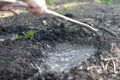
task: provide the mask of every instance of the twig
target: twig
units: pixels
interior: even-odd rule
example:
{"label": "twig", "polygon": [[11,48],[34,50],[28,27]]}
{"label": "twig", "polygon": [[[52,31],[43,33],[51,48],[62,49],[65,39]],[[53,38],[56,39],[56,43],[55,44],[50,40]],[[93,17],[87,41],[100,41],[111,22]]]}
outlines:
{"label": "twig", "polygon": [[117,57],[116,57],[104,58],[101,54],[100,56],[101,60],[105,61],[116,60],[117,60]]}
{"label": "twig", "polygon": [[111,57],[113,58],[102,58],[100,59],[106,61],[113,60],[117,60],[117,58],[115,57]]}
{"label": "twig", "polygon": [[[58,17],[71,22],[77,24],[81,26],[79,27],[83,27],[86,28],[95,33],[97,33],[98,30],[94,28],[89,25],[74,19],[67,17],[56,12],[48,9],[45,10],[46,14],[50,14],[54,16]],[[21,1],[17,1],[14,3],[17,3],[21,5],[23,7],[27,7],[29,6],[25,3]],[[11,2],[10,0],[9,2]]]}
{"label": "twig", "polygon": [[76,24],[80,25],[80,26],[88,29],[91,30],[91,31],[96,33],[98,30],[94,28],[89,25],[74,19],[67,17],[56,12],[48,9],[46,9],[46,13],[49,14],[50,14],[63,19],[66,20],[67,20]]}
{"label": "twig", "polygon": [[106,64],[106,65],[102,62],[101,61],[101,65],[102,67],[104,72],[105,70],[106,74],[107,72],[108,65],[110,61],[109,60]]}
{"label": "twig", "polygon": [[38,77],[42,72],[41,73],[41,69],[37,64],[33,64],[32,62],[31,66],[32,66],[38,70],[38,72],[31,77],[26,80],[34,80],[34,78]]}
{"label": "twig", "polygon": [[90,70],[96,68],[96,69],[101,66],[91,66],[86,68],[88,69],[86,70]]}
{"label": "twig", "polygon": [[114,69],[114,70],[115,75],[117,72],[116,68],[116,64],[114,60],[112,60],[113,65]]}

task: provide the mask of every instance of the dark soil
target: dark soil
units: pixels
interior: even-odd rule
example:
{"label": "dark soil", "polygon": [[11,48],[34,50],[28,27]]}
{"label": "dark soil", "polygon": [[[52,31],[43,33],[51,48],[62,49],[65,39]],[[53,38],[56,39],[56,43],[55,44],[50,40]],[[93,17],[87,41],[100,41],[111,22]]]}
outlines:
{"label": "dark soil", "polygon": [[[18,16],[9,17],[1,19],[0,20],[0,36],[5,36],[9,34],[17,33],[22,36],[22,32],[28,31],[32,29],[37,30],[37,31],[34,35],[34,36],[28,39],[22,38],[15,40],[11,40],[7,39],[6,41],[0,43],[0,80],[120,80],[120,13],[120,7],[118,6],[112,6],[94,3],[91,3],[91,2],[86,4],[77,6],[72,9],[65,9],[65,15],[73,18],[88,24],[98,29],[100,31],[96,34],[90,31],[77,25],[68,22],[49,15],[37,16],[32,15],[34,14],[26,13],[22,13]],[[93,45],[97,50],[96,54],[92,56],[81,64],[69,70],[69,72],[63,72],[49,71],[47,67],[43,64],[48,56],[49,52],[54,51],[55,51],[55,46],[60,43],[66,43],[68,42],[71,44],[78,44],[82,45],[86,44]],[[73,11],[74,9],[76,13]]]}

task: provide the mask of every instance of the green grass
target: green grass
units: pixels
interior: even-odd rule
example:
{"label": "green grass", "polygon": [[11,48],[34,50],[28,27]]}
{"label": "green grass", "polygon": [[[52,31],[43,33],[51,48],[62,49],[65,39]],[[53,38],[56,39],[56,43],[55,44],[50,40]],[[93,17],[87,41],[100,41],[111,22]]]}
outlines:
{"label": "green grass", "polygon": [[26,32],[23,32],[23,37],[26,38],[30,38],[34,36],[32,35],[34,35],[36,31],[34,30],[30,30]]}

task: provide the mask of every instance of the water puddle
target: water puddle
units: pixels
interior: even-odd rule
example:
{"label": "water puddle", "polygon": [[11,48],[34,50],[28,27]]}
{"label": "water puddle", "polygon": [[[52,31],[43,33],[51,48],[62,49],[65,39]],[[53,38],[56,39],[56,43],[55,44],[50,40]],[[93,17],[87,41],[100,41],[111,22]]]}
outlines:
{"label": "water puddle", "polygon": [[80,62],[82,62],[89,58],[90,56],[95,54],[96,50],[93,46],[83,45],[75,45],[77,44],[73,45],[67,45],[69,44],[65,45],[67,44],[61,44],[56,47],[57,49],[58,47],[58,50],[54,52],[52,52],[48,54],[49,56],[50,57],[46,60],[46,64],[50,67],[50,70],[59,71],[63,71],[67,72],[69,69],[78,65],[82,63]]}

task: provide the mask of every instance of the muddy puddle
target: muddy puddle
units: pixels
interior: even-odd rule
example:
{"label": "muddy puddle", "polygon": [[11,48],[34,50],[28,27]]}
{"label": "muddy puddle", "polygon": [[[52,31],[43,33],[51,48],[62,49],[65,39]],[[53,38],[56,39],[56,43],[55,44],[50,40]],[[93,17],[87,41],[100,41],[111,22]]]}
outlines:
{"label": "muddy puddle", "polygon": [[50,69],[48,70],[59,71],[63,71],[68,72],[71,68],[79,65],[84,61],[85,61],[91,57],[91,56],[95,54],[96,50],[93,46],[89,45],[72,44],[68,44],[64,43],[65,44],[60,44],[55,47],[58,49],[54,52],[52,52],[48,53],[48,57],[49,56],[47,60],[46,61],[46,65],[48,65]]}

